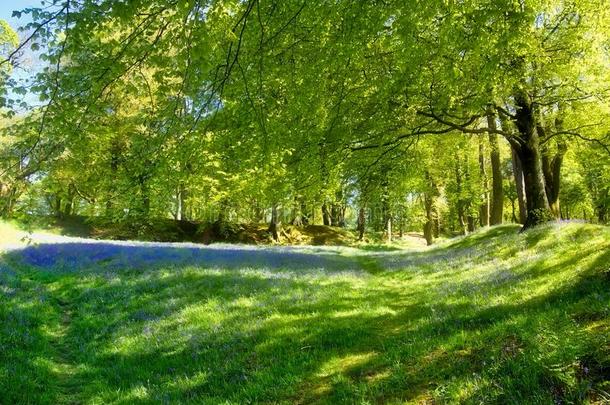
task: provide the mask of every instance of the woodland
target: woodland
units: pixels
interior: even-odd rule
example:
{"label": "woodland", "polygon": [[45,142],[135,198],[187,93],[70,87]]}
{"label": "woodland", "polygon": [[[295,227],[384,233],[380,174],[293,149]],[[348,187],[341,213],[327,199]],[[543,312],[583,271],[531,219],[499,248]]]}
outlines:
{"label": "woodland", "polygon": [[[577,219],[602,224],[610,221],[610,77],[608,7],[603,0],[329,1],[75,0],[44,2],[40,7],[14,11],[15,16],[30,19],[21,29],[21,41],[10,26],[3,24],[3,134],[0,146],[0,212],[3,217],[62,216],[76,215],[141,228],[161,218],[192,222],[202,229],[213,228],[215,235],[229,235],[237,223],[266,223],[273,240],[281,239],[281,224],[316,224],[357,229],[361,240],[368,231],[391,235],[411,231],[424,232],[428,243],[442,235],[464,234],[486,226],[515,221],[527,228],[556,219]],[[36,73],[15,80],[12,70],[28,68],[22,55],[34,52],[40,66]]]}
{"label": "woodland", "polygon": [[610,0],[21,0],[0,2],[0,114],[0,404],[554,404],[610,404]]}

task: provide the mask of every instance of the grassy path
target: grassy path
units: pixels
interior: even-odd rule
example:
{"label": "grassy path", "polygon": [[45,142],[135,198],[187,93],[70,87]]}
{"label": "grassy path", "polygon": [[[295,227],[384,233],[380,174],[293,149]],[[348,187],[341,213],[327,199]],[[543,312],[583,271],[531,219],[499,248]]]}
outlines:
{"label": "grassy path", "polygon": [[79,394],[83,384],[87,382],[79,379],[79,365],[73,354],[74,348],[69,341],[69,331],[72,326],[73,310],[70,302],[63,299],[54,297],[55,301],[55,306],[58,311],[57,316],[59,319],[51,340],[51,344],[54,350],[54,356],[53,360],[57,376],[58,403],[73,404],[80,403]]}

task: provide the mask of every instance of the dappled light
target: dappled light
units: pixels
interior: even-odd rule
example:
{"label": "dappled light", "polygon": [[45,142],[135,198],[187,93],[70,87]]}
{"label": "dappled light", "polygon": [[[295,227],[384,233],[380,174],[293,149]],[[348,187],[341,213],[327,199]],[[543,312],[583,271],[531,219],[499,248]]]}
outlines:
{"label": "dappled light", "polygon": [[[363,399],[385,402],[415,400],[520,402],[534,398],[541,403],[580,397],[603,398],[608,362],[603,342],[608,332],[608,265],[610,258],[607,228],[567,224],[538,229],[518,235],[511,226],[497,228],[426,250],[376,252],[346,248],[289,249],[281,248],[248,248],[156,246],[122,246],[109,243],[40,245],[7,252],[2,256],[3,326],[0,343],[14,348],[2,358],[2,389],[11,400],[43,403],[82,402],[127,403],[154,401],[315,402],[357,402]],[[385,271],[368,271],[372,260]],[[71,257],[86,264],[81,268]],[[451,251],[455,260],[446,260]]]}
{"label": "dappled light", "polygon": [[106,404],[554,404],[610,405],[610,9],[604,0],[0,0],[0,404]]}

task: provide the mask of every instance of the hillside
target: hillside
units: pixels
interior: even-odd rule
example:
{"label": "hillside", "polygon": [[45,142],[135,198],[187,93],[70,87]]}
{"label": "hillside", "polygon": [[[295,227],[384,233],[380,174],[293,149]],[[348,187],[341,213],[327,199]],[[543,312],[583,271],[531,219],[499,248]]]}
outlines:
{"label": "hillside", "polygon": [[271,247],[64,240],[8,250],[0,258],[0,390],[6,403],[405,403],[604,403],[610,400],[610,228],[569,222],[539,227],[520,234],[513,225],[489,228],[433,246],[381,251],[344,247]]}

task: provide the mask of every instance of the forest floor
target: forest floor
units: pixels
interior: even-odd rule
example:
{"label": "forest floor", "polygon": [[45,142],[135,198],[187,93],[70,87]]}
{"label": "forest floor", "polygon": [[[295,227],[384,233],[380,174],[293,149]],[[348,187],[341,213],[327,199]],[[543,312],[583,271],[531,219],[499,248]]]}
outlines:
{"label": "forest floor", "polygon": [[[317,225],[294,226],[286,223],[280,229],[280,242],[273,240],[267,224],[226,223],[224,229],[218,230],[217,224],[187,221],[180,221],[164,218],[151,218],[144,223],[130,222],[115,222],[107,218],[79,216],[50,216],[32,217],[26,222],[13,222],[13,229],[21,229],[30,233],[35,230],[39,233],[61,235],[75,237],[109,240],[139,240],[165,242],[226,243],[289,245],[344,246],[358,245],[355,231],[345,228]],[[380,232],[374,233],[368,232],[365,244],[381,243],[382,236]],[[419,243],[424,243],[422,235],[416,235]],[[404,238],[398,238],[397,243],[401,239],[410,240],[406,233]],[[9,229],[5,223],[5,229]]]}
{"label": "forest floor", "polygon": [[[169,220],[164,224],[156,223],[153,234],[139,239],[137,233],[124,230],[124,225],[100,223],[85,217],[71,217],[62,219],[47,217],[43,217],[30,223],[16,222],[0,222],[0,249],[9,245],[17,246],[34,243],[58,243],[74,241],[97,241],[109,243],[113,241],[124,241],[132,244],[138,242],[161,242],[201,244],[231,243],[218,236],[206,240],[206,235],[180,235],[175,225],[180,221]],[[367,232],[363,241],[358,241],[356,232],[347,228],[318,225],[299,226],[285,225],[281,228],[280,242],[273,241],[266,224],[229,224],[233,230],[228,240],[235,239],[239,244],[285,246],[337,246],[356,247],[367,250],[390,250],[425,246],[426,242],[422,233],[414,232],[395,233],[392,243],[387,243],[383,232]],[[168,224],[172,229],[168,232]],[[191,230],[194,234],[197,230]]]}
{"label": "forest floor", "polygon": [[209,245],[104,241],[39,234],[25,234],[0,225],[0,402],[48,404],[100,403],[431,403],[607,403],[610,399],[610,227],[566,223],[543,226],[520,234],[516,225],[493,227],[427,247],[416,243],[408,248],[374,246],[370,247]]}

